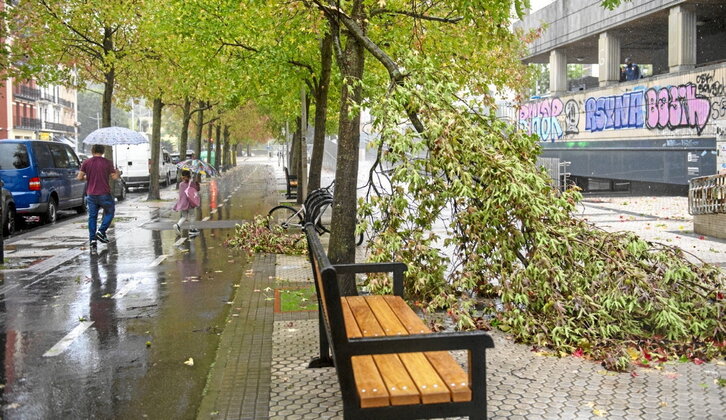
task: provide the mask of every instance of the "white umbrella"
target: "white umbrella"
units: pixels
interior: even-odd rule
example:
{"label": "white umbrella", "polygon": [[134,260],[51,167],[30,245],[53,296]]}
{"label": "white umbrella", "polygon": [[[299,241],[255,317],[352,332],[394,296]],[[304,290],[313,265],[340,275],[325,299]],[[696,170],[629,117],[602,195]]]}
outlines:
{"label": "white umbrella", "polygon": [[148,143],[148,139],[142,133],[131,130],[127,128],[114,126],[112,127],[106,127],[95,130],[88,135],[82,142],[86,144],[95,144],[108,146],[123,145],[131,145]]}

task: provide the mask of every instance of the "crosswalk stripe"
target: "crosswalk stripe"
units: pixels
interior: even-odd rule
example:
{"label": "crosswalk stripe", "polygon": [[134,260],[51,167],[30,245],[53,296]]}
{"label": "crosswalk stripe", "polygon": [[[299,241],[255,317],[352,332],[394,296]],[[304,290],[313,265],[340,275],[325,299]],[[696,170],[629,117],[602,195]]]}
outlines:
{"label": "crosswalk stripe", "polygon": [[135,280],[128,283],[120,290],[115,294],[112,297],[112,299],[119,299],[123,297],[132,290],[138,286],[141,282],[141,280]]}
{"label": "crosswalk stripe", "polygon": [[71,345],[74,340],[78,337],[94,323],[93,321],[83,321],[52,347],[47,351],[43,355],[43,357],[53,357],[58,355],[62,353]]}

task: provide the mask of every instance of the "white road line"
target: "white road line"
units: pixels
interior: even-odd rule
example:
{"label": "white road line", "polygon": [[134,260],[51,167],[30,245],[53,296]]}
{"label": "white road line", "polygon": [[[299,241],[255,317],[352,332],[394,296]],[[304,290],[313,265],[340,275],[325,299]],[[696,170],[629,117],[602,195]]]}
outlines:
{"label": "white road line", "polygon": [[202,221],[208,221],[210,218],[210,216],[207,216],[203,218]]}
{"label": "white road line", "polygon": [[112,299],[118,299],[122,298],[128,293],[135,288],[141,283],[140,279],[129,282],[122,289],[112,296]]}
{"label": "white road line", "polygon": [[154,267],[159,265],[162,261],[168,257],[168,255],[161,255],[155,259],[152,263],[150,263],[148,267]]}
{"label": "white road line", "polygon": [[0,289],[0,295],[3,295],[16,288],[20,285],[17,284],[13,284],[15,285],[10,285],[3,287],[5,288]]}
{"label": "white road line", "polygon": [[47,351],[43,355],[43,357],[53,357],[58,355],[64,352],[72,343],[72,342],[94,323],[93,321],[83,321],[52,347]]}
{"label": "white road line", "polygon": [[174,246],[179,246],[183,244],[188,238],[187,237],[183,237],[181,238],[175,242]]}

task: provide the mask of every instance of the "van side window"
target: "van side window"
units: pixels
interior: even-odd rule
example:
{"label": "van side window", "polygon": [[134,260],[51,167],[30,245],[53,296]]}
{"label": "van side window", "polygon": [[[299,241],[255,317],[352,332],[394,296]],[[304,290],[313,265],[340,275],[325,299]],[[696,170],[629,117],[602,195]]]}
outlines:
{"label": "van side window", "polygon": [[5,144],[0,144],[0,170],[4,170],[23,169],[29,167],[30,163],[27,149],[25,144],[18,144],[9,143]]}
{"label": "van side window", "polygon": [[68,156],[69,168],[74,169],[78,169],[80,166],[79,161],[77,157],[71,148],[67,146],[64,146],[66,152]]}
{"label": "van side window", "polygon": [[68,155],[63,145],[59,144],[47,144],[50,150],[54,160],[56,168],[66,169],[70,167],[70,161],[69,163]]}
{"label": "van side window", "polygon": [[48,145],[43,143],[37,143],[33,142],[32,146],[35,157],[36,162],[40,170],[53,168],[54,164],[53,159],[48,149]]}

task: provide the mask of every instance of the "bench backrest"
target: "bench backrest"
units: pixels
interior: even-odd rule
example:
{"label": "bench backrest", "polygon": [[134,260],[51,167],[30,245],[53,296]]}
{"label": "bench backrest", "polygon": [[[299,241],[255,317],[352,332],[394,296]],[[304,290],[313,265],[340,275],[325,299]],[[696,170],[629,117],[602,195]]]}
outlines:
{"label": "bench backrest", "polygon": [[309,255],[313,271],[316,290],[319,298],[319,305],[324,322],[330,345],[340,348],[347,341],[340,297],[340,291],[337,280],[337,273],[327,256],[317,233],[312,223],[307,223],[305,227],[305,232],[308,244]]}

